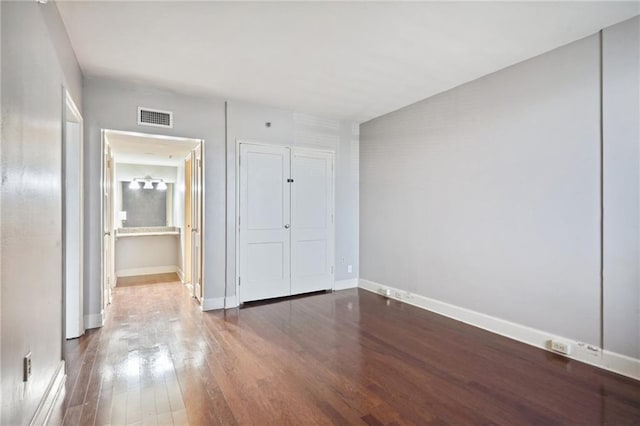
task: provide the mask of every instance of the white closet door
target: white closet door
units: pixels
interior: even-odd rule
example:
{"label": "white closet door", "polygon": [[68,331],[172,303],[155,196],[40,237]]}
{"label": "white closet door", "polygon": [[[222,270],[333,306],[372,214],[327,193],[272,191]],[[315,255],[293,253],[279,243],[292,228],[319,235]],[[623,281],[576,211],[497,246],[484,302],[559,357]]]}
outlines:
{"label": "white closet door", "polygon": [[292,217],[291,228],[292,249],[291,254],[292,269],[291,274],[291,294],[297,294],[333,288],[334,238],[333,213],[333,153],[328,153],[294,148],[292,154],[292,177],[294,181],[291,185],[291,213]]}
{"label": "white closet door", "polygon": [[239,217],[240,227],[240,302],[286,296],[291,294],[290,276],[290,185],[287,181],[290,175],[290,149],[282,147],[262,146],[247,144],[240,144],[240,213]]}

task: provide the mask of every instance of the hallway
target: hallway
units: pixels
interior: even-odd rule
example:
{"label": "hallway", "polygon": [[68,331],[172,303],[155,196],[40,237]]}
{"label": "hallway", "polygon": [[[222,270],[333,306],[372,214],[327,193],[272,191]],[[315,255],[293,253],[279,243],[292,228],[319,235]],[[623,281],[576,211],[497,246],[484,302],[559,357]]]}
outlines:
{"label": "hallway", "polygon": [[66,344],[68,375],[65,392],[51,424],[83,425],[168,424],[184,425],[243,424],[471,424],[631,424],[640,417],[640,386],[638,382],[510,340],[414,307],[389,300],[363,290],[348,290],[247,306],[243,309],[202,313],[183,285],[167,276],[127,280],[126,285],[116,287],[106,325]]}

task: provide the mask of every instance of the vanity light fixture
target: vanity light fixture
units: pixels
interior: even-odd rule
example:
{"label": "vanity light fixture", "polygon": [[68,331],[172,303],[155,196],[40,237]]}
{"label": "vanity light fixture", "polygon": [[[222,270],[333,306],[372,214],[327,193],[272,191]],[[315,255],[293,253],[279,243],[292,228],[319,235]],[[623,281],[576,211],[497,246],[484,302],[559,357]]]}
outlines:
{"label": "vanity light fixture", "polygon": [[167,190],[167,185],[163,179],[159,178],[153,178],[148,175],[143,178],[133,178],[130,183],[129,186],[130,189],[140,189],[140,182],[144,182],[143,189],[154,189],[153,183],[156,183],[155,189],[160,190]]}

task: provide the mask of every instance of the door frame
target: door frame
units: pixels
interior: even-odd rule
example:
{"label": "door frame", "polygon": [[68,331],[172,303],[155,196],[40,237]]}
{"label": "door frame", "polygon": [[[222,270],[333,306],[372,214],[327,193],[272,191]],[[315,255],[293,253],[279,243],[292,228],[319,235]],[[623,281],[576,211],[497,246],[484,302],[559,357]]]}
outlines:
{"label": "door frame", "polygon": [[[104,173],[105,163],[104,159],[105,137],[107,132],[147,138],[152,139],[163,139],[191,141],[198,141],[201,148],[201,155],[202,159],[201,164],[202,175],[201,200],[201,249],[202,289],[202,298],[204,301],[205,283],[206,258],[205,231],[206,230],[204,208],[206,200],[205,184],[206,180],[205,139],[199,138],[193,138],[134,131],[117,130],[110,128],[101,128],[101,165],[100,190],[102,190],[104,183]],[[105,249],[102,235],[104,228],[104,198],[101,191],[100,204],[100,231],[101,235],[100,240],[100,284],[101,306],[104,306],[104,302],[103,297],[105,289],[104,274],[104,251]],[[106,310],[101,312],[103,321],[104,322],[106,314]],[[192,290],[191,296],[195,298],[195,290]],[[112,261],[116,260],[112,249]],[[200,309],[202,310],[204,304],[200,303]]]}
{"label": "door frame", "polygon": [[[107,290],[105,280],[105,251],[104,234],[105,224],[104,207],[105,196],[104,192],[105,184],[105,174],[106,166],[105,162],[106,134],[108,130],[103,128],[101,131],[101,148],[100,153],[101,157],[100,180],[100,251],[100,304],[101,310],[100,314],[101,322],[101,326],[104,325],[106,318],[106,308],[110,302],[110,300],[105,301],[105,294]],[[113,270],[115,258],[113,251],[113,239],[114,235],[110,235],[111,255],[110,262]],[[113,200],[110,200],[110,207],[113,208]],[[115,283],[115,279],[113,285],[108,289],[110,294],[111,289]],[[110,186],[114,183],[110,181]],[[112,215],[112,210],[108,213]],[[109,232],[113,232],[112,228]],[[113,226],[113,222],[110,224]]]}
{"label": "door frame", "polygon": [[78,320],[80,335],[85,333],[84,313],[84,125],[82,115],[69,91],[64,87],[62,87],[62,180],[62,294],[63,305],[62,310],[62,338],[63,342],[67,340],[67,282],[66,278],[67,272],[67,256],[68,256],[66,235],[67,231],[66,183],[67,169],[66,165],[67,139],[67,122],[76,122],[79,126],[78,158],[79,166],[79,175],[78,175],[80,190],[78,202],[79,206],[79,245],[78,249],[79,283],[78,293],[79,293]]}
{"label": "door frame", "polygon": [[236,306],[226,306],[228,297],[225,297],[225,309],[241,305],[240,300],[240,228],[239,224],[240,208],[240,159],[241,151],[240,147],[242,144],[269,147],[280,147],[289,148],[293,151],[295,149],[303,150],[312,152],[329,153],[333,155],[332,184],[333,188],[332,195],[332,208],[334,219],[332,223],[333,245],[333,279],[332,290],[335,290],[335,210],[336,178],[335,180],[336,170],[335,164],[336,158],[336,150],[327,148],[312,148],[301,146],[295,146],[288,144],[280,144],[268,143],[244,139],[236,139],[235,150],[235,213],[234,218],[235,240],[235,296]]}
{"label": "door frame", "polygon": [[[191,150],[191,202],[192,206],[196,203],[197,209],[191,209],[192,218],[191,239],[191,272],[192,296],[198,300],[202,308],[204,297],[204,261],[205,257],[204,250],[204,243],[205,239],[204,235],[204,219],[205,215],[204,204],[205,200],[204,145],[202,140],[200,144]],[[200,238],[200,250],[199,263],[197,255],[194,258],[193,221],[193,216],[199,217],[199,223],[196,224]],[[194,187],[193,187],[196,176],[193,171],[200,168],[200,181],[197,190],[200,197],[193,197]],[[201,282],[199,286],[193,285],[193,272],[197,265],[200,269],[199,273]],[[197,151],[200,147],[200,158],[197,158]],[[197,294],[198,287],[201,294]]]}

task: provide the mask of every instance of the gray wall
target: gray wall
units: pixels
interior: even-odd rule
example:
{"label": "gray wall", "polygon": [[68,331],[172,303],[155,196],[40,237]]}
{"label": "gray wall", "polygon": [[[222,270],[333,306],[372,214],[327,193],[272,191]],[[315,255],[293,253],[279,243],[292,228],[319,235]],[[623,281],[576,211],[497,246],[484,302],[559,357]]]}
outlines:
{"label": "gray wall", "polygon": [[510,321],[593,344],[599,344],[600,241],[599,166],[599,36],[592,36],[477,80],[361,125],[361,277]]}
{"label": "gray wall", "polygon": [[[100,249],[101,239],[100,214],[100,129],[124,130],[205,139],[205,164],[206,168],[205,189],[205,299],[233,296],[235,291],[235,139],[277,144],[336,149],[336,280],[358,277],[358,125],[352,122],[325,119],[293,112],[230,101],[227,113],[227,135],[226,205],[225,200],[225,118],[224,102],[218,100],[185,96],[135,84],[129,84],[98,78],[86,78],[84,88],[85,152],[85,186],[91,189],[85,199],[86,235],[85,259],[89,259],[85,276],[85,306],[85,314],[100,314]],[[137,106],[145,106],[174,112],[175,128],[168,130],[137,126],[136,116]],[[225,291],[225,252],[227,257],[227,278],[229,285]],[[349,264],[353,265],[352,273],[346,272]],[[272,122],[272,128],[264,126],[267,121]]]}
{"label": "gray wall", "polygon": [[[101,209],[100,184],[101,176],[101,129],[121,130],[191,138],[205,140],[205,234],[204,238],[205,258],[205,298],[222,297],[224,293],[225,277],[224,269],[225,263],[225,237],[224,157],[225,125],[224,100],[187,96],[160,89],[96,78],[86,78],[84,82],[85,168],[85,260],[85,314],[99,314],[101,310],[100,275],[102,234],[100,221]],[[171,130],[137,125],[137,106],[142,106],[174,112],[174,126]]]}
{"label": "gray wall", "polygon": [[[358,227],[359,131],[358,126],[356,122],[327,119],[295,112],[239,102],[229,101],[227,109],[227,215],[229,219],[227,223],[227,279],[228,285],[227,296],[235,295],[236,271],[235,219],[236,193],[236,153],[237,141],[266,143],[270,144],[336,150],[336,170],[335,226],[336,230],[335,253],[335,280],[346,280],[358,277]],[[350,263],[353,267],[352,273],[347,273],[347,267]],[[271,127],[266,127],[265,122],[271,122]]]}
{"label": "gray wall", "polygon": [[640,211],[639,207],[640,193],[640,133],[639,129],[640,71],[640,18],[636,18],[606,29],[603,33],[603,95],[604,166],[604,347],[609,350],[640,359],[640,274],[638,269],[640,262]]}
{"label": "gray wall", "polygon": [[[61,183],[61,158],[62,86],[67,86],[78,106],[81,99],[81,74],[54,4],[40,5],[35,2],[1,2],[2,106],[2,125],[1,165],[2,175],[0,237],[1,322],[1,424],[27,424],[31,419],[61,359],[62,326]],[[26,387],[22,381],[22,357],[32,351],[33,375]]]}
{"label": "gray wall", "polygon": [[[597,34],[363,124],[361,128],[361,277],[575,340],[600,345],[600,70],[600,42]],[[604,31],[605,127],[605,229],[605,348],[638,358],[638,50],[637,20]]]}

